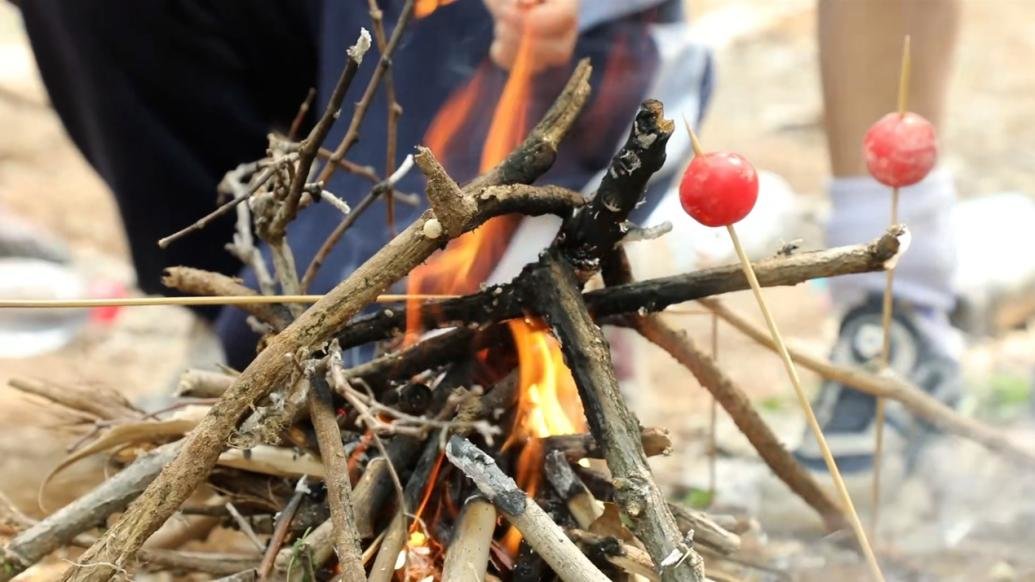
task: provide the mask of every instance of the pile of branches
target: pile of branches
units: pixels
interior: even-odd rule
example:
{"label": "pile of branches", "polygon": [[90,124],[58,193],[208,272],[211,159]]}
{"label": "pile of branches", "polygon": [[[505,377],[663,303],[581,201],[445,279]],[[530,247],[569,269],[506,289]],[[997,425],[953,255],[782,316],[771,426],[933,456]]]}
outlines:
{"label": "pile of branches", "polygon": [[[673,305],[696,300],[764,345],[767,335],[711,297],[748,288],[738,264],[644,281],[633,281],[623,248],[629,214],[640,202],[650,178],[662,165],[673,126],[659,101],[646,100],[636,114],[628,137],[593,196],[534,182],[551,167],[559,145],[588,98],[590,66],[582,62],[539,124],[506,159],[468,184],[457,185],[428,149],[418,147],[411,162],[425,177],[429,209],[315,304],[243,304],[263,338],[255,360],[241,373],[187,371],[176,407],[147,414],[119,398],[33,380],[16,380],[11,385],[70,409],[93,429],[67,463],[106,450],[121,468],[95,489],[38,522],[16,514],[16,533],[3,549],[0,580],[8,580],[62,547],[87,547],[65,573],[64,580],[106,580],[139,569],[205,573],[229,580],[292,579],[390,580],[401,569],[414,578],[421,553],[411,550],[415,530],[432,535],[444,559],[424,574],[445,579],[522,579],[605,580],[638,575],[655,580],[704,581],[707,559],[719,563],[739,549],[734,522],[670,505],[650,472],[646,457],[671,449],[666,432],[641,426],[620,392],[601,324],[633,328],[684,365],[721,404],[775,474],[813,509],[831,532],[844,526],[842,511],[823,486],[799,465],[752,407],[748,397],[705,352],[655,314]],[[305,139],[272,138],[268,158],[229,171],[222,188],[232,198],[215,213],[238,212],[238,231],[228,248],[258,273],[259,290],[223,275],[182,267],[168,270],[166,284],[182,292],[201,295],[292,294],[302,292],[319,264],[319,257],[300,279],[285,232],[301,208],[323,201],[346,215],[327,245],[330,249],[377,197],[395,198],[394,186],[409,163],[374,181],[370,194],[352,210],[323,187],[336,169],[371,173],[346,161],[372,96],[383,83],[409,11],[388,39],[375,19],[381,57],[341,143],[332,151],[322,146],[371,40],[363,32],[325,110]],[[490,380],[478,374],[477,352],[485,348],[506,351],[508,319],[541,317],[559,342],[578,389],[590,432],[537,442],[547,486],[531,497],[508,475],[513,459],[502,451],[517,396],[513,361]],[[448,242],[495,216],[555,214],[564,220],[555,240],[512,281],[457,298],[362,311]],[[904,380],[795,353],[800,364],[869,393],[897,400],[928,421],[1030,465],[1035,457],[992,429],[961,417]],[[897,226],[869,244],[769,258],[754,264],[762,286],[793,285],[810,279],[881,270],[899,255],[905,230]],[[235,529],[255,548],[232,554],[180,550],[181,545],[220,526]],[[449,519],[430,524],[414,518],[436,483],[444,504],[458,506]],[[350,368],[343,363],[342,350],[376,342],[389,347],[371,361]],[[437,332],[411,345],[398,344],[408,317]],[[522,546],[516,557],[501,550],[497,532],[511,525],[521,533]],[[273,252],[272,270],[263,262],[252,237],[257,235]],[[603,458],[606,473],[574,462],[585,458]],[[601,275],[604,288],[585,292],[588,280]],[[162,243],[204,227],[210,216]]]}

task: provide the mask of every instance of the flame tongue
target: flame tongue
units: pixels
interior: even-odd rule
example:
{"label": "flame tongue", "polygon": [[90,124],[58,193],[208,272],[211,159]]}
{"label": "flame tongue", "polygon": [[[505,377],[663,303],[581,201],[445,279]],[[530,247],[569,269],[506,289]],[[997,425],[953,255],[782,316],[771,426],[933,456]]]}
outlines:
{"label": "flame tongue", "polygon": [[[411,273],[408,283],[408,293],[414,295],[433,292],[463,294],[473,292],[489,276],[521,220],[516,216],[503,216],[491,220],[479,228],[452,241],[444,252],[437,253],[426,263]],[[524,34],[520,40],[518,53],[493,115],[493,119],[484,144],[479,169],[484,173],[503,160],[524,138],[532,77],[532,43],[530,35]],[[430,126],[425,142],[439,158],[443,158],[450,144],[463,125],[467,113],[472,110],[482,84],[478,76],[470,84],[447,102]],[[406,345],[416,341],[420,327],[418,309],[407,309]],[[433,4],[439,0],[428,0]]]}
{"label": "flame tongue", "polygon": [[414,16],[419,19],[430,15],[440,7],[444,6],[451,3],[456,0],[416,0],[414,7]]}
{"label": "flame tongue", "polygon": [[[516,469],[516,482],[533,497],[540,487],[542,476],[542,452],[537,439],[553,435],[569,434],[585,430],[585,420],[575,384],[570,372],[564,363],[559,344],[538,320],[524,319],[508,322],[518,354],[520,381],[518,403],[513,425],[502,450],[520,447]],[[478,229],[452,241],[444,251],[437,253],[424,265],[412,272],[408,284],[408,293],[472,293],[490,275],[520,221],[519,216],[504,216],[493,219]],[[501,162],[524,138],[531,95],[532,69],[532,36],[523,33],[515,61],[496,107],[480,160],[480,168],[483,173]],[[444,158],[451,142],[465,124],[465,116],[481,96],[482,80],[477,75],[468,86],[450,99],[430,126],[425,142],[440,158]],[[415,342],[420,332],[419,310],[410,304],[408,311],[406,343]],[[521,538],[520,533],[511,527],[501,544],[515,557]],[[418,1],[418,8],[430,6],[432,10],[449,0]],[[422,512],[433,485],[429,483],[426,496],[418,512]]]}

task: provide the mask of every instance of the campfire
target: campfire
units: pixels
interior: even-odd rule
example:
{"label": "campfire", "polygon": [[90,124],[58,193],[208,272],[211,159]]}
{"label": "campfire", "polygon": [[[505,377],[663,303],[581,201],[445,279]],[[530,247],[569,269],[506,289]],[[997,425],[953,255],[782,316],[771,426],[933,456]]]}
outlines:
{"label": "campfire", "polygon": [[[676,127],[659,101],[647,100],[636,111],[627,140],[591,196],[538,182],[589,96],[590,64],[578,63],[556,101],[533,128],[526,107],[533,77],[526,50],[519,54],[490,123],[478,177],[461,186],[442,163],[462,127],[478,78],[451,97],[410,161],[377,180],[366,199],[350,210],[309,176],[356,170],[346,160],[370,101],[359,102],[343,141],[333,149],[322,147],[371,39],[363,31],[329,104],[309,135],[272,137],[268,157],[228,172],[221,188],[231,197],[215,214],[238,212],[238,231],[229,249],[259,272],[261,289],[249,289],[231,277],[186,267],[169,269],[166,285],[192,296],[231,296],[264,334],[254,362],[240,373],[190,370],[184,374],[174,407],[145,412],[116,396],[34,380],[17,380],[12,385],[68,409],[87,434],[62,467],[89,455],[108,452],[121,469],[86,495],[37,523],[23,523],[4,551],[0,580],[10,579],[61,547],[87,546],[69,568],[66,579],[101,580],[134,569],[202,573],[230,580],[703,580],[739,552],[741,522],[669,503],[653,477],[647,459],[676,447],[663,428],[641,426],[620,392],[601,324],[632,328],[683,364],[728,413],[775,474],[813,509],[832,532],[846,527],[842,505],[796,462],[714,359],[654,314],[693,300],[764,344],[769,337],[713,297],[749,287],[739,264],[644,281],[633,280],[623,245],[638,229],[626,222],[665,160],[665,146]],[[430,208],[339,285],[312,305],[268,296],[301,294],[322,259],[315,259],[301,280],[284,233],[300,208],[326,201],[326,211],[346,213],[330,247],[378,197],[393,199],[399,177],[414,167],[425,175]],[[753,264],[761,286],[790,285],[816,278],[883,270],[897,257],[905,230],[895,226],[870,244],[778,256]],[[1032,455],[983,425],[964,419],[904,382],[793,353],[798,363],[903,404],[934,423],[1030,464]],[[553,242],[508,283],[484,285],[524,215],[556,214],[563,222]],[[391,56],[406,25],[405,17],[390,36],[374,31],[383,56],[364,93],[371,96],[387,77]],[[216,528],[234,531],[235,551],[184,551],[181,540],[204,538]],[[376,342],[380,355],[358,366],[345,366],[342,351]],[[254,248],[255,235],[273,250],[272,271]],[[448,2],[420,0],[414,10],[418,17]],[[209,217],[163,241],[165,245],[206,226]],[[406,277],[405,297],[383,295]],[[603,288],[584,290],[592,279],[602,279]]]}

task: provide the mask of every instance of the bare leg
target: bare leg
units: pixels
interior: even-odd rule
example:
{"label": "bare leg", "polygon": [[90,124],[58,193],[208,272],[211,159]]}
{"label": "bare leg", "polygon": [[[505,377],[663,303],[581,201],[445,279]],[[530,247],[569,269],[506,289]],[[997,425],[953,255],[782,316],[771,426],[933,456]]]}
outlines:
{"label": "bare leg", "polygon": [[[868,177],[862,154],[862,138],[871,124],[897,107],[901,56],[905,34],[911,37],[912,70],[908,108],[941,126],[960,19],[960,0],[819,0],[819,50],[832,180],[827,191],[832,205],[826,232],[827,244],[836,245],[858,240],[887,227],[892,198],[891,189]],[[956,189],[950,172],[938,168],[919,183],[903,189],[896,220],[910,226],[913,243],[895,270],[893,293],[897,306],[879,301],[888,280],[881,274],[848,277],[830,281],[831,299],[845,313],[833,357],[844,363],[862,365],[883,355],[883,338],[890,330],[890,367],[948,404],[958,393],[958,365],[947,315],[955,302],[953,279],[956,261],[951,218]],[[853,478],[853,488],[873,484],[870,497],[876,527],[882,445],[883,407],[871,397],[848,390],[834,382],[826,382],[817,401],[817,413],[841,470]],[[923,427],[903,423],[887,447],[902,452]],[[806,440],[796,454],[810,466],[818,468],[821,454]],[[896,458],[895,470],[885,471],[886,483],[893,483],[905,474],[905,454]],[[884,313],[895,316],[882,325]],[[868,497],[856,489],[857,501]]]}
{"label": "bare leg", "polygon": [[960,0],[819,0],[819,39],[821,74],[826,111],[826,125],[832,173],[836,177],[866,174],[861,152],[862,137],[869,126],[881,116],[895,109],[902,41],[905,34],[911,34],[913,62],[909,109],[926,117],[939,128],[942,120],[954,46],[957,40],[960,16]]}

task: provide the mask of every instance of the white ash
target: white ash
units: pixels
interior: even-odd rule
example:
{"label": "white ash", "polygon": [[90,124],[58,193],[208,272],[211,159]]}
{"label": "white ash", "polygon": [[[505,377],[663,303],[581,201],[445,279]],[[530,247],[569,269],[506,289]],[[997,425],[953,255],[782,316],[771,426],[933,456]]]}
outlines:
{"label": "white ash", "polygon": [[422,228],[422,234],[429,239],[437,239],[443,234],[443,228],[440,222],[437,218],[431,218],[425,222]]}

